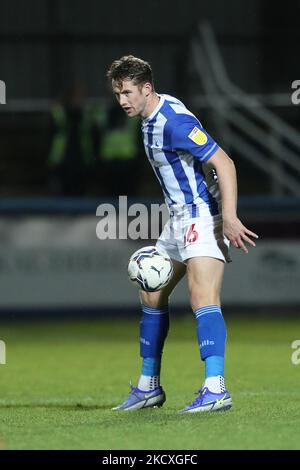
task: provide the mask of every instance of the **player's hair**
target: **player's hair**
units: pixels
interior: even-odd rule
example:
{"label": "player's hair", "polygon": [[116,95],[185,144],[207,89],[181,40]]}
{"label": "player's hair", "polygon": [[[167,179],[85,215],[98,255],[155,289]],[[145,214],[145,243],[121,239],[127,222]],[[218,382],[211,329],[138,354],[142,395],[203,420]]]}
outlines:
{"label": "player's hair", "polygon": [[132,80],[133,84],[139,87],[143,85],[147,82],[151,83],[153,89],[154,89],[153,76],[152,70],[150,64],[143,60],[132,55],[128,55],[114,61],[109,68],[107,72],[107,78],[121,84],[123,80]]}

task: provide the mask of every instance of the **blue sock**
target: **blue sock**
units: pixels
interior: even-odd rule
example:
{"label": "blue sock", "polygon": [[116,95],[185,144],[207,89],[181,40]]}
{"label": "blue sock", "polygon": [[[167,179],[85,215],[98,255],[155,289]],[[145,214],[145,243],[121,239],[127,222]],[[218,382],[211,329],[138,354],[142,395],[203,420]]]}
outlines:
{"label": "blue sock", "polygon": [[147,376],[158,376],[160,375],[161,363],[161,355],[160,357],[152,358],[143,358],[142,369],[142,375]]}
{"label": "blue sock", "polygon": [[226,330],[226,325],[220,307],[216,305],[212,305],[208,306],[202,307],[194,311],[197,322],[197,335],[201,358],[205,363],[205,374],[206,378],[219,375],[224,376],[224,362],[226,338],[227,333]]}
{"label": "blue sock", "polygon": [[223,377],[224,377],[224,357],[218,356],[210,356],[205,359],[205,378],[214,377],[219,375]]}
{"label": "blue sock", "polygon": [[143,305],[142,306],[142,319],[140,323],[140,354],[143,359],[142,370],[142,374],[148,376],[156,376],[160,374],[161,362],[161,358],[165,340],[167,336],[169,328],[169,316],[168,305],[157,309]]}

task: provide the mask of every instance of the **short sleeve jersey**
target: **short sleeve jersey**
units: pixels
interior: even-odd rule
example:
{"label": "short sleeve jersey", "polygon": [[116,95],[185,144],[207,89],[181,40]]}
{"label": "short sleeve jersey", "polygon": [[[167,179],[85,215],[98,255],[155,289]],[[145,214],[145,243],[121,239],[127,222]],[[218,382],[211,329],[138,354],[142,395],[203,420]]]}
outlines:
{"label": "short sleeve jersey", "polygon": [[213,216],[218,213],[219,192],[215,190],[210,191],[205,176],[203,165],[219,148],[217,144],[207,132],[199,121],[185,106],[181,101],[168,95],[160,95],[159,104],[149,117],[142,121],[143,142],[147,156],[159,181],[165,196],[166,201],[169,206],[183,206],[188,205],[208,208]]}

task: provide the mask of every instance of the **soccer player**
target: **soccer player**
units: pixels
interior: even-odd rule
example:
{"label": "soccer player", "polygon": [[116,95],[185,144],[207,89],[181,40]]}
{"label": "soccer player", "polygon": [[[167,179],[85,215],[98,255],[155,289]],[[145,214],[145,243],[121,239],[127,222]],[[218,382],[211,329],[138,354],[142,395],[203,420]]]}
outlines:
{"label": "soccer player", "polygon": [[182,277],[187,275],[190,300],[197,326],[197,335],[201,359],[205,362],[205,378],[203,386],[197,393],[198,397],[180,411],[186,413],[226,410],[232,406],[231,394],[226,389],[224,378],[224,363],[226,336],[226,326],[221,310],[220,293],[225,263],[229,261],[229,243],[248,254],[245,242],[255,247],[254,240],[259,237],[244,226],[237,216],[237,183],[234,163],[205,130],[197,118],[176,98],[155,92],[151,65],[142,59],[129,55],[114,61],[107,72],[114,95],[128,117],[140,116],[142,120],[142,131],[145,151],[161,186],[170,212],[170,218],[157,242],[157,248],[168,253],[173,262],[174,274],[169,284],[158,292],[140,292],[142,315],[140,326],[140,354],[142,358],[142,371],[136,388],[132,386],[128,398],[114,410],[134,410],[147,407],[162,406],[166,399],[165,393],[160,383],[161,358],[169,327],[168,303],[171,292]]}

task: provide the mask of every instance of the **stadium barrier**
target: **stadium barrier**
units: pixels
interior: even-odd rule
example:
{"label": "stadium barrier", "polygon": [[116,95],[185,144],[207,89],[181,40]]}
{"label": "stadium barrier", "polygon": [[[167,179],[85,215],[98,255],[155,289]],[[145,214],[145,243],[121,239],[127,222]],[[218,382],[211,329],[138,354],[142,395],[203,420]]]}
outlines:
{"label": "stadium barrier", "polygon": [[[41,200],[28,207],[8,201],[6,207],[3,201],[1,205],[2,217],[0,223],[1,238],[0,255],[0,313],[13,311],[21,314],[30,311],[41,312],[45,310],[67,310],[90,309],[96,311],[117,310],[136,311],[138,303],[136,290],[127,279],[127,264],[131,253],[140,247],[153,244],[155,240],[98,240],[96,231],[99,219],[96,215],[96,201],[81,201],[79,205],[73,200],[56,201],[51,204],[47,200],[43,205]],[[227,266],[222,295],[224,305],[250,307],[257,306],[278,305],[294,307],[300,305],[300,241],[291,234],[290,238],[282,239],[275,233],[273,239],[261,239],[248,255],[233,249],[232,254],[233,263]],[[173,308],[188,308],[188,296],[184,279],[180,284],[172,297]],[[245,203],[244,209],[249,211],[251,207]],[[273,211],[269,207],[268,216]]]}

